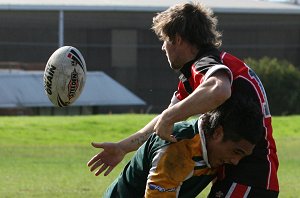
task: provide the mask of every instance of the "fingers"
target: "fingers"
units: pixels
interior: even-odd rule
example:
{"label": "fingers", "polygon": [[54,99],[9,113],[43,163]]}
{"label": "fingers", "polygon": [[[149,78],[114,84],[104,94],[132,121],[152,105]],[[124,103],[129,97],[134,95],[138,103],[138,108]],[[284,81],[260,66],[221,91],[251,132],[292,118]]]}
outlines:
{"label": "fingers", "polygon": [[[99,153],[93,157],[92,156],[91,160],[88,161],[87,166],[90,166],[96,162],[101,159],[102,155],[102,151],[101,153]],[[103,148],[104,150],[105,144],[106,143],[98,143],[92,142],[91,145],[96,148]]]}
{"label": "fingers", "polygon": [[[102,143],[98,143],[92,142],[91,145],[96,148],[102,148],[103,150],[99,153],[93,157],[87,162],[87,166],[90,167],[90,171],[92,172],[98,169],[95,173],[95,176],[97,176],[104,172],[105,170],[104,176],[107,176],[114,168],[118,163],[115,159],[114,161],[114,159],[119,157],[120,153],[119,151],[117,154],[117,149],[116,144],[110,143],[105,143],[107,142]],[[115,163],[113,162],[116,161]]]}
{"label": "fingers", "polygon": [[91,173],[92,172],[103,164],[105,165],[103,161],[101,159],[99,160],[92,165],[90,169]]}
{"label": "fingers", "polygon": [[96,155],[92,158],[90,159],[92,160],[88,161],[87,166],[90,166],[99,160],[100,160],[101,156],[101,153],[100,153]]}
{"label": "fingers", "polygon": [[103,148],[105,145],[105,143],[98,143],[92,142],[91,145],[96,148]]}
{"label": "fingers", "polygon": [[107,170],[104,174],[104,176],[106,176],[113,170],[115,166],[109,166]]}
{"label": "fingers", "polygon": [[101,174],[102,172],[108,168],[108,165],[104,164],[103,164],[98,171],[95,172],[95,176],[97,176]]}
{"label": "fingers", "polygon": [[160,118],[156,123],[153,129],[154,129],[154,132],[162,139],[171,142],[177,142],[176,138],[172,135],[174,123],[167,122],[164,118],[162,113]]}
{"label": "fingers", "polygon": [[115,168],[113,166],[109,166],[105,164],[103,164],[101,168],[95,173],[95,176],[97,176],[101,174],[101,173],[105,171],[104,176],[106,176]]}
{"label": "fingers", "polygon": [[99,168],[99,170],[95,172],[95,176],[97,176],[101,174],[101,173],[105,171],[104,176],[107,176],[114,168],[114,166],[110,166],[106,164],[100,159],[94,163],[91,162],[91,160],[88,164],[88,166],[91,166],[90,171],[92,172],[98,168]]}

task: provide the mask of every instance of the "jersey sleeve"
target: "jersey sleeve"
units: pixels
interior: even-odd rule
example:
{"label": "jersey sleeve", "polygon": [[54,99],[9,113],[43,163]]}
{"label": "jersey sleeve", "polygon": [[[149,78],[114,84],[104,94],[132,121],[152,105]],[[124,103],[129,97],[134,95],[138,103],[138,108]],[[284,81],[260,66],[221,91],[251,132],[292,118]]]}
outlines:
{"label": "jersey sleeve", "polygon": [[174,198],[178,197],[181,186],[185,180],[193,175],[194,167],[194,163],[191,158],[191,154],[186,145],[189,142],[183,141],[176,142],[178,143],[168,145],[159,149],[154,156],[152,161],[152,165],[149,172],[146,186],[145,197],[148,198],[155,198],[159,197],[163,198],[167,197],[169,198],[174,197]]}
{"label": "jersey sleeve", "polygon": [[[192,68],[192,74],[189,80],[188,80],[190,85],[193,90],[194,91],[198,86],[204,82],[216,72],[222,70],[223,70],[227,73],[231,84],[232,84],[233,79],[233,75],[231,71],[227,66],[221,64],[217,64],[215,65],[210,65],[206,67],[197,67],[197,65]],[[171,100],[171,105],[173,105],[187,97],[189,94],[186,90],[186,89],[182,81],[179,81],[178,87]]]}
{"label": "jersey sleeve", "polygon": [[179,102],[180,101],[177,96],[178,91],[175,91],[171,99],[170,107],[171,106],[172,106]]}
{"label": "jersey sleeve", "polygon": [[206,73],[203,78],[203,82],[207,80],[210,77],[217,71],[224,70],[226,73],[227,71],[227,73],[229,77],[231,85],[233,80],[233,75],[231,71],[227,66],[219,64],[220,65],[216,65],[210,68]]}

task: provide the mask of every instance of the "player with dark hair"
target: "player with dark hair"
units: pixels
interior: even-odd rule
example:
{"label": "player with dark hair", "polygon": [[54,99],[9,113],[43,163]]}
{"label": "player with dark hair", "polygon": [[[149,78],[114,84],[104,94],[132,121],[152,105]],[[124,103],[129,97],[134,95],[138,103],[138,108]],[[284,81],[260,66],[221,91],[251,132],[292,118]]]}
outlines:
{"label": "player with dark hair", "polygon": [[217,108],[228,99],[231,95],[238,93],[244,97],[250,98],[260,106],[264,118],[263,122],[264,134],[256,146],[252,154],[241,161],[238,166],[226,165],[223,169],[219,171],[218,179],[212,187],[209,197],[277,197],[279,192],[279,187],[277,175],[278,161],[275,142],[272,136],[272,131],[271,116],[265,91],[261,82],[253,70],[240,60],[227,52],[222,52],[217,49],[221,46],[221,33],[217,31],[217,20],[212,11],[201,4],[197,3],[184,3],[177,4],[158,14],[153,19],[153,24],[152,28],[156,34],[163,42],[162,49],[166,54],[169,63],[172,69],[180,72],[178,88],[174,95],[168,108],[150,122],[143,128],[129,137],[117,143],[92,143],[95,148],[101,148],[105,149],[92,158],[91,162],[96,162],[95,167],[99,168],[95,175],[98,175],[104,171],[106,175],[123,159],[126,153],[136,150],[153,132],[163,139],[172,142],[178,141],[172,134],[174,123],[184,120],[194,115],[203,114]]}
{"label": "player with dark hair", "polygon": [[110,198],[125,197],[135,198],[150,197],[188,197],[186,198],[196,197],[208,184],[215,176],[216,172],[216,168],[225,163],[235,165],[244,157],[250,155],[253,149],[263,134],[263,119],[260,108],[256,102],[240,97],[233,96],[217,109],[204,114],[198,119],[176,123],[173,130],[173,135],[177,138],[177,142],[171,143],[161,139],[155,134],[151,135],[149,139],[141,146],[120,175],[112,184],[105,193],[104,197]]}

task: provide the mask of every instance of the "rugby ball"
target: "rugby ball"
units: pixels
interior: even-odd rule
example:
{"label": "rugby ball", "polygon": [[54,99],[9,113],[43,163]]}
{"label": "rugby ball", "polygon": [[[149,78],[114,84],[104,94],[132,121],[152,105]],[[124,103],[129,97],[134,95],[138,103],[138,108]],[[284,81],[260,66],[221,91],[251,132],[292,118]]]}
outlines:
{"label": "rugby ball", "polygon": [[50,57],[46,65],[43,78],[45,92],[52,103],[56,106],[61,107],[65,107],[70,105],[76,101],[80,95],[84,87],[86,79],[86,73],[87,73],[85,60],[79,50],[74,47],[70,46],[63,46],[56,50]]}

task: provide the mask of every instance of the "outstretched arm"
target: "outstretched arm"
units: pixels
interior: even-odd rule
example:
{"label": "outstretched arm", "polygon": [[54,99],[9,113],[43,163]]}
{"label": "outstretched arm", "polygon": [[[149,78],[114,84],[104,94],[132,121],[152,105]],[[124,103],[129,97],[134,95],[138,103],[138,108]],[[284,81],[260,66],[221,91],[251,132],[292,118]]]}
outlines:
{"label": "outstretched arm", "polygon": [[123,140],[119,142],[115,143],[110,142],[96,143],[92,143],[92,147],[104,149],[93,157],[91,159],[87,164],[90,168],[91,171],[98,169],[95,173],[96,176],[100,175],[101,173],[105,171],[104,176],[107,176],[114,168],[118,164],[119,164],[127,153],[137,150],[148,138],[153,132],[154,125],[155,125],[160,115],[158,115],[152,120],[143,128],[134,134]]}

